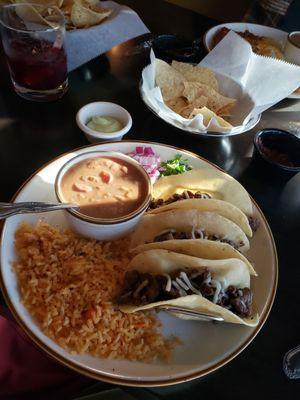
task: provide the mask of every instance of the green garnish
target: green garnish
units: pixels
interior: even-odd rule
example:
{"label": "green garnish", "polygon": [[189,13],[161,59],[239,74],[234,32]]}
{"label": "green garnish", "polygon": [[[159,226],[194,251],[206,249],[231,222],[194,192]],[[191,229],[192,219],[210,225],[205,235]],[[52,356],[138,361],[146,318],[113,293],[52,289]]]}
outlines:
{"label": "green garnish", "polygon": [[188,171],[192,169],[192,167],[187,164],[187,160],[186,159],[184,160],[182,159],[182,155],[178,154],[173,158],[173,159],[162,162],[161,163],[160,175],[163,176],[177,175]]}

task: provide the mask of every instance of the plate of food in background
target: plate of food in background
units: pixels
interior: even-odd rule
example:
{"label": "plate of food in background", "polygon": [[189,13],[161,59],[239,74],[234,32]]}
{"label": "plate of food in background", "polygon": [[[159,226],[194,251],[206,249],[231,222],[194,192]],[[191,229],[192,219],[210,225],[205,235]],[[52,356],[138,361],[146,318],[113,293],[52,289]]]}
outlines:
{"label": "plate of food in background", "polygon": [[[233,31],[239,34],[244,39],[251,44],[253,52],[259,55],[276,58],[284,60],[284,50],[288,35],[288,33],[280,29],[262,25],[250,23],[236,22],[238,23],[226,23],[215,26],[209,29],[203,36],[203,42],[206,49],[210,51],[226,36],[229,31]],[[300,93],[299,89],[287,97],[295,100],[300,98]]]}
{"label": "plate of food in background", "polygon": [[254,52],[260,55],[279,58],[282,59],[284,58],[283,54],[284,48],[287,38],[288,33],[276,28],[256,24],[248,23],[224,23],[210,28],[204,35],[203,42],[207,50],[211,51],[225,36],[231,30],[237,33],[250,43]]}
{"label": "plate of food in background", "polygon": [[[7,302],[17,321],[34,342],[55,359],[82,374],[111,383],[135,386],[165,386],[191,380],[210,373],[233,359],[254,339],[268,317],[276,292],[278,270],[276,249],[271,231],[262,212],[240,183],[214,165],[193,153],[170,146],[147,142],[122,141],[88,146],[66,153],[43,166],[26,181],[14,197],[14,201],[56,201],[55,184],[58,175],[65,165],[76,157],[99,152],[116,152],[131,157],[143,167],[153,181],[152,200],[148,209],[132,233],[115,240],[100,241],[80,236],[72,231],[65,212],[18,215],[8,218],[3,225],[1,240],[1,288]],[[87,193],[107,188],[106,201],[112,184],[107,179],[116,169],[115,160],[108,160],[101,167],[109,169],[96,174],[97,158],[87,162],[87,176],[79,176],[74,189],[79,200]],[[221,316],[226,322],[217,323],[188,320],[162,312],[156,313],[147,309],[156,307],[158,302]],[[76,173],[76,164],[72,164],[72,171]],[[117,195],[113,203],[121,201]],[[123,166],[122,173],[127,173]]]}

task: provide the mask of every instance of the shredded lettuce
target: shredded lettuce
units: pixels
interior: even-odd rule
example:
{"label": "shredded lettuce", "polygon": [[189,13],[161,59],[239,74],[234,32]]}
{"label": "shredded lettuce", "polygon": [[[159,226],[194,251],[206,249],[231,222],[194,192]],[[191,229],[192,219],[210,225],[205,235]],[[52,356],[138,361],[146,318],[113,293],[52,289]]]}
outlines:
{"label": "shredded lettuce", "polygon": [[184,160],[182,159],[182,155],[178,154],[174,156],[174,158],[160,163],[160,175],[163,176],[167,176],[181,174],[188,171],[192,169],[192,167],[188,164],[186,159]]}

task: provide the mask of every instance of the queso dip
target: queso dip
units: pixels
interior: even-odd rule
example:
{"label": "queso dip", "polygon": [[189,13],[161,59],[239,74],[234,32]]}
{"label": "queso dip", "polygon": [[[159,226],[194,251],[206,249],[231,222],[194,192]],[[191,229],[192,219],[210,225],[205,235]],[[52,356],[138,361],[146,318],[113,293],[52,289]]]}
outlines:
{"label": "queso dip", "polygon": [[136,167],[125,160],[113,157],[94,157],[82,161],[72,166],[63,176],[61,182],[61,194],[64,201],[69,202],[74,202],[80,205],[79,212],[87,216],[104,219],[119,218],[127,215],[133,212],[139,208],[145,200],[148,192],[148,183],[142,172]]}

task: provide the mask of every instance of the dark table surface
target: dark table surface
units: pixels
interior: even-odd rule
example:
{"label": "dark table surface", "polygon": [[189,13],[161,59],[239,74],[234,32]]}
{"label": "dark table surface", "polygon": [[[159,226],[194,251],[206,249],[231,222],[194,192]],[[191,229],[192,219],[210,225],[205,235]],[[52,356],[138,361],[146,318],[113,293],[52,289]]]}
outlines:
{"label": "dark table surface", "polygon": [[[140,45],[146,38],[141,37],[114,48],[108,52],[69,74],[70,89],[62,100],[46,104],[28,102],[17,96],[13,91],[2,56],[0,67],[0,201],[9,201],[17,189],[37,168],[63,153],[88,143],[75,122],[75,114],[82,105],[97,100],[112,101],[124,106],[133,116],[133,127],[124,139],[140,139],[170,144],[190,150],[217,164],[241,182],[260,206],[270,224],[277,247],[279,259],[279,284],[274,306],[266,323],[254,341],[234,360],[209,376],[187,383],[169,387],[129,392],[137,398],[184,399],[192,398],[253,399],[260,395],[272,399],[290,399],[300,394],[300,381],[289,381],[282,371],[282,358],[286,351],[300,344],[300,317],[299,313],[300,295],[300,271],[298,253],[300,230],[300,173],[287,182],[283,182],[277,177],[267,178],[256,172],[251,163],[253,136],[258,129],[265,127],[279,127],[288,129],[296,134],[300,132],[299,103],[287,99],[263,115],[261,122],[254,130],[231,138],[205,138],[189,136],[166,124],[151,113],[140,99],[138,85],[142,68],[149,62],[149,50]],[[98,383],[94,389],[102,390]]]}

